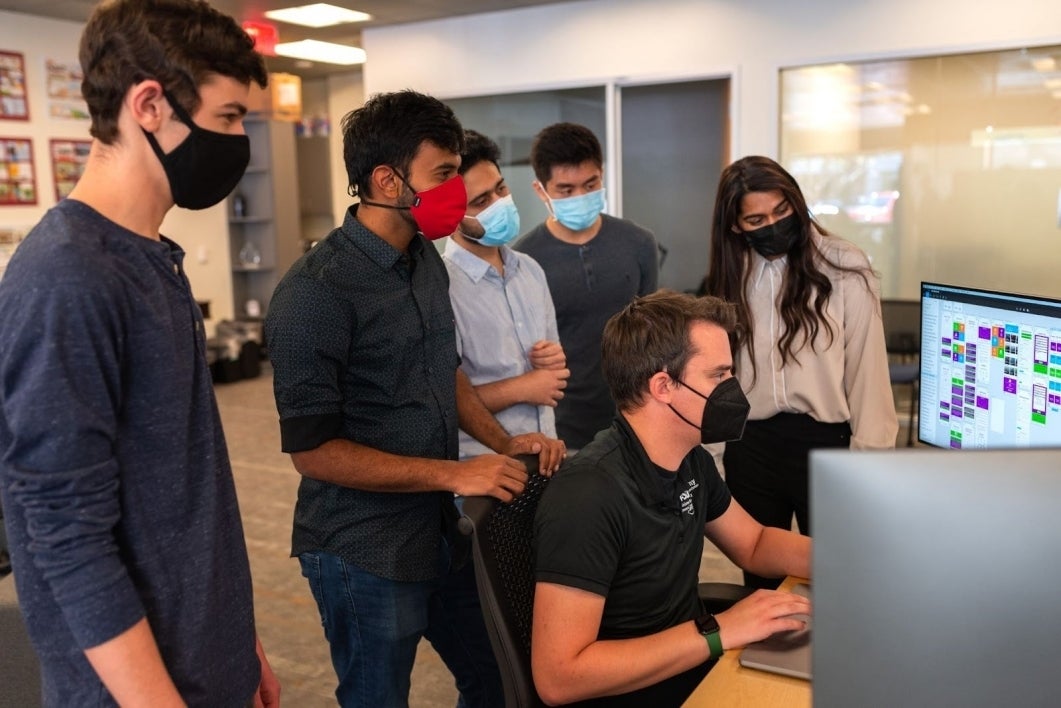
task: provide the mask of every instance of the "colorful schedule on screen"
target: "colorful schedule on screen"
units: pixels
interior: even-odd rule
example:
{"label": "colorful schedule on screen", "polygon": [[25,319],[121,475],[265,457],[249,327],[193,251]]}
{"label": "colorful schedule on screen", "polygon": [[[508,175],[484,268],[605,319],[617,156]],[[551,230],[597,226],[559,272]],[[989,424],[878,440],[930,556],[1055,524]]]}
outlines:
{"label": "colorful schedule on screen", "polygon": [[930,283],[921,283],[921,359],[919,440],[933,446],[958,448],[1061,447],[1061,300]]}

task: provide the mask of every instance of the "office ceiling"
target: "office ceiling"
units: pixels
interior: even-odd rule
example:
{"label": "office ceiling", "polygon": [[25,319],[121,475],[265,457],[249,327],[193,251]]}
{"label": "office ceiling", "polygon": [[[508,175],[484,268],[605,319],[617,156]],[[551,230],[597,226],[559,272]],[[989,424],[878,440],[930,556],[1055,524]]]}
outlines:
{"label": "office ceiling", "polygon": [[[369,13],[374,17],[368,22],[316,29],[276,22],[281,42],[311,39],[361,46],[361,28],[388,25],[571,1],[567,0],[322,0],[338,6]],[[24,13],[32,15],[84,22],[99,0],[0,0],[0,10]],[[240,21],[251,20],[265,20],[264,11],[298,5],[309,4],[319,0],[210,0],[210,4]],[[305,78],[318,78],[329,74],[350,72],[352,68],[318,63],[310,64],[282,57],[268,57],[267,61],[270,71],[284,71],[297,74]]]}

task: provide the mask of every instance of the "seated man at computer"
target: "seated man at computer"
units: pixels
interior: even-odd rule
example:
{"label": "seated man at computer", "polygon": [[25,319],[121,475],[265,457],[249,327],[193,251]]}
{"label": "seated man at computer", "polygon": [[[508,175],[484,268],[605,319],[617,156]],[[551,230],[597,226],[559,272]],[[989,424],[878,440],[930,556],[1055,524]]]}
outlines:
{"label": "seated man at computer", "polygon": [[679,706],[725,649],[741,647],[780,631],[803,628],[804,622],[789,616],[810,611],[808,600],[790,593],[760,590],[716,616],[702,615],[696,588],[705,535],[739,567],[767,577],[790,575],[810,577],[810,538],[757,523],[731,496],[702,444],[740,438],[749,406],[735,377],[729,339],[736,321],[733,305],[719,299],[661,291],[636,299],[607,322],[602,341],[602,371],[619,410],[616,420],[555,475],[542,499],[535,520],[536,582],[532,637],[532,669],[540,698],[552,705],[586,701],[585,705],[632,706]]}

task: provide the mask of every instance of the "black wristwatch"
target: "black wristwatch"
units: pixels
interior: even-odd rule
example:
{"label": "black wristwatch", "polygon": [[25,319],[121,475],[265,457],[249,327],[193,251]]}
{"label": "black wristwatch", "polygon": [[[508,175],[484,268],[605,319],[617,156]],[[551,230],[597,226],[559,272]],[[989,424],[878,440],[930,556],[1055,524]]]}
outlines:
{"label": "black wristwatch", "polygon": [[714,615],[710,614],[703,614],[694,621],[699,632],[705,639],[709,648],[711,659],[719,659],[723,653],[723,649],[720,634],[720,629],[717,621]]}

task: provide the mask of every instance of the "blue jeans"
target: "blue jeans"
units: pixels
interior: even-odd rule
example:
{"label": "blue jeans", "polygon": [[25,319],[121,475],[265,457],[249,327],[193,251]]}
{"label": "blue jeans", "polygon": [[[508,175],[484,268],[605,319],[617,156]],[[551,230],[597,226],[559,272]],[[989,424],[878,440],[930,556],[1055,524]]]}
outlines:
{"label": "blue jeans", "polygon": [[338,681],[336,696],[342,708],[364,707],[381,708],[407,708],[410,678],[420,637],[426,637],[455,677],[459,693],[458,708],[495,708],[505,705],[501,680],[483,621],[471,562],[450,575],[448,546],[444,542],[440,562],[440,577],[432,581],[412,582],[393,581],[371,574],[327,552],[309,552],[299,555],[300,565],[317,603]]}

